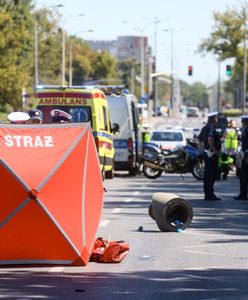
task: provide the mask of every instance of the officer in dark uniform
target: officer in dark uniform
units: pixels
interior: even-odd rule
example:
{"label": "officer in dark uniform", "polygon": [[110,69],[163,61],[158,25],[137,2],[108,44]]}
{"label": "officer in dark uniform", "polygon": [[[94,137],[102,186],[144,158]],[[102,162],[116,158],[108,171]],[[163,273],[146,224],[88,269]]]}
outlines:
{"label": "officer in dark uniform", "polygon": [[52,118],[51,122],[54,123],[66,123],[71,122],[72,118],[71,115],[64,111],[59,109],[55,109],[51,111],[50,114]]}
{"label": "officer in dark uniform", "polygon": [[204,200],[210,201],[221,200],[221,198],[217,197],[214,193],[214,185],[218,172],[218,162],[219,158],[218,154],[221,149],[221,134],[217,131],[216,124],[218,120],[218,112],[213,112],[208,114],[208,121],[206,125],[202,128],[200,133],[198,137],[200,143],[204,149],[204,160],[205,164],[204,183],[203,185],[204,189],[205,196]]}
{"label": "officer in dark uniform", "polygon": [[237,196],[233,198],[236,200],[248,200],[247,196],[248,178],[248,116],[242,116],[241,119],[242,124],[241,139],[242,147],[243,157],[241,165],[240,176],[240,194]]}
{"label": "officer in dark uniform", "polygon": [[32,109],[28,111],[28,113],[30,117],[29,123],[32,124],[41,124],[43,120],[43,115],[42,111],[41,111],[38,109]]}

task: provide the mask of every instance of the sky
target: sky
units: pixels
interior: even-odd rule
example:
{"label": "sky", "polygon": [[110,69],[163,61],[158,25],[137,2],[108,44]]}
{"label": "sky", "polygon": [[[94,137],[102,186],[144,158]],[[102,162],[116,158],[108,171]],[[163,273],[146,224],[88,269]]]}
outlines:
{"label": "sky", "polygon": [[[213,12],[225,12],[228,8],[240,10],[243,2],[236,0],[129,0],[122,1],[114,0],[93,0],[89,1],[79,0],[35,0],[36,8],[48,7],[52,5],[64,4],[63,7],[57,8],[61,16],[61,26],[66,29],[69,34],[76,34],[80,37],[86,40],[115,40],[119,36],[133,35],[140,36],[142,31],[148,38],[153,54],[156,52],[156,57],[157,71],[170,74],[172,60],[174,65],[174,72],[180,79],[192,84],[199,81],[209,86],[217,81],[218,77],[218,64],[216,58],[213,54],[201,55],[197,51],[202,40],[209,37],[214,24]],[[221,63],[221,79],[226,81],[225,67],[232,62],[227,60]],[[193,66],[193,76],[188,76],[188,66]],[[171,45],[173,41],[173,53],[171,50]],[[89,30],[93,30],[93,32],[86,32]]]}

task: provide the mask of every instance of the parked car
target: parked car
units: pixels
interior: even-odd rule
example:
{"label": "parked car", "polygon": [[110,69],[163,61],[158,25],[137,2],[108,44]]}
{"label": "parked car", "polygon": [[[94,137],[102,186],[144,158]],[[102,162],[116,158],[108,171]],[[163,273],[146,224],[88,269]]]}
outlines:
{"label": "parked car", "polygon": [[177,145],[181,145],[185,146],[187,143],[185,135],[183,130],[179,129],[158,129],[154,131],[153,131],[150,138],[150,141],[159,145],[161,149],[166,150],[170,150],[174,149]]}
{"label": "parked car", "polygon": [[198,117],[200,116],[200,112],[198,107],[187,107],[187,117]]}

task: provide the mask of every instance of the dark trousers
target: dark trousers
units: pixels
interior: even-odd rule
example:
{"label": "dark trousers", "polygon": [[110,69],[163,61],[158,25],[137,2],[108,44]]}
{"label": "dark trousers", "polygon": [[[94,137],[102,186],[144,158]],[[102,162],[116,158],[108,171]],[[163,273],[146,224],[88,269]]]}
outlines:
{"label": "dark trousers", "polygon": [[246,162],[247,160],[247,154],[244,159],[242,161],[240,173],[240,195],[245,198],[247,198],[247,194],[248,178],[248,162]]}
{"label": "dark trousers", "polygon": [[210,158],[205,152],[204,155],[205,169],[204,176],[204,180],[203,185],[205,196],[205,198],[209,199],[213,197],[214,195],[214,184],[217,177],[218,171],[218,159],[219,159],[217,155],[212,155]]}

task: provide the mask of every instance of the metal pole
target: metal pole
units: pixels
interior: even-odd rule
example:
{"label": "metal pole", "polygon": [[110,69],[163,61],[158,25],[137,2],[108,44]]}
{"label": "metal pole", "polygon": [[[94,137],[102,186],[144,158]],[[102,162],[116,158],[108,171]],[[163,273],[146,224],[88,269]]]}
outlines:
{"label": "metal pole", "polygon": [[242,108],[242,112],[243,116],[245,114],[246,102],[246,78],[247,72],[246,68],[247,64],[247,56],[246,41],[247,31],[246,26],[247,19],[246,12],[246,8],[244,5],[244,60],[243,77],[243,99]]}
{"label": "metal pole", "polygon": [[[39,83],[38,60],[38,36],[37,15],[39,15],[39,12],[35,15],[34,20],[34,62],[35,84],[35,90]],[[61,4],[57,4],[59,5],[54,5],[45,7],[45,9],[58,7],[62,7],[65,5]]]}
{"label": "metal pole", "polygon": [[171,108],[173,111],[174,101],[174,78],[173,74],[174,70],[174,33],[172,27],[171,29],[171,101],[170,106],[171,104]]}
{"label": "metal pole", "polygon": [[145,84],[144,80],[145,82],[144,75],[144,37],[142,32],[141,39],[141,97],[144,97],[144,88]]}
{"label": "metal pole", "polygon": [[131,71],[131,93],[134,94],[135,90],[135,71],[134,66],[132,66]]}
{"label": "metal pole", "polygon": [[62,31],[62,76],[61,85],[63,86],[65,82],[65,32],[63,28]]}
{"label": "metal pole", "polygon": [[72,44],[70,40],[69,51],[69,86],[72,86]]}
{"label": "metal pole", "polygon": [[[156,19],[154,21],[155,28],[154,33],[154,70],[155,74],[157,70],[156,62],[157,50],[157,23],[160,21]],[[157,99],[158,95],[157,84],[157,79],[155,75],[154,80],[154,115],[157,116]]]}
{"label": "metal pole", "polygon": [[34,59],[35,75],[35,90],[38,84],[39,84],[38,73],[38,43],[37,38],[38,40],[37,27],[37,21],[35,16],[34,25]]}
{"label": "metal pole", "polygon": [[[65,83],[65,42],[66,38],[65,33],[65,31],[62,27],[62,71],[61,78],[62,76],[61,83],[63,86]],[[78,15],[72,15],[68,17],[64,20],[63,25],[65,24],[67,20],[73,17],[84,17],[83,13]]]}
{"label": "metal pole", "polygon": [[221,77],[220,73],[221,65],[221,55],[219,55],[218,64],[218,80],[217,95],[217,111],[220,112],[220,98],[221,94],[220,87]]}

